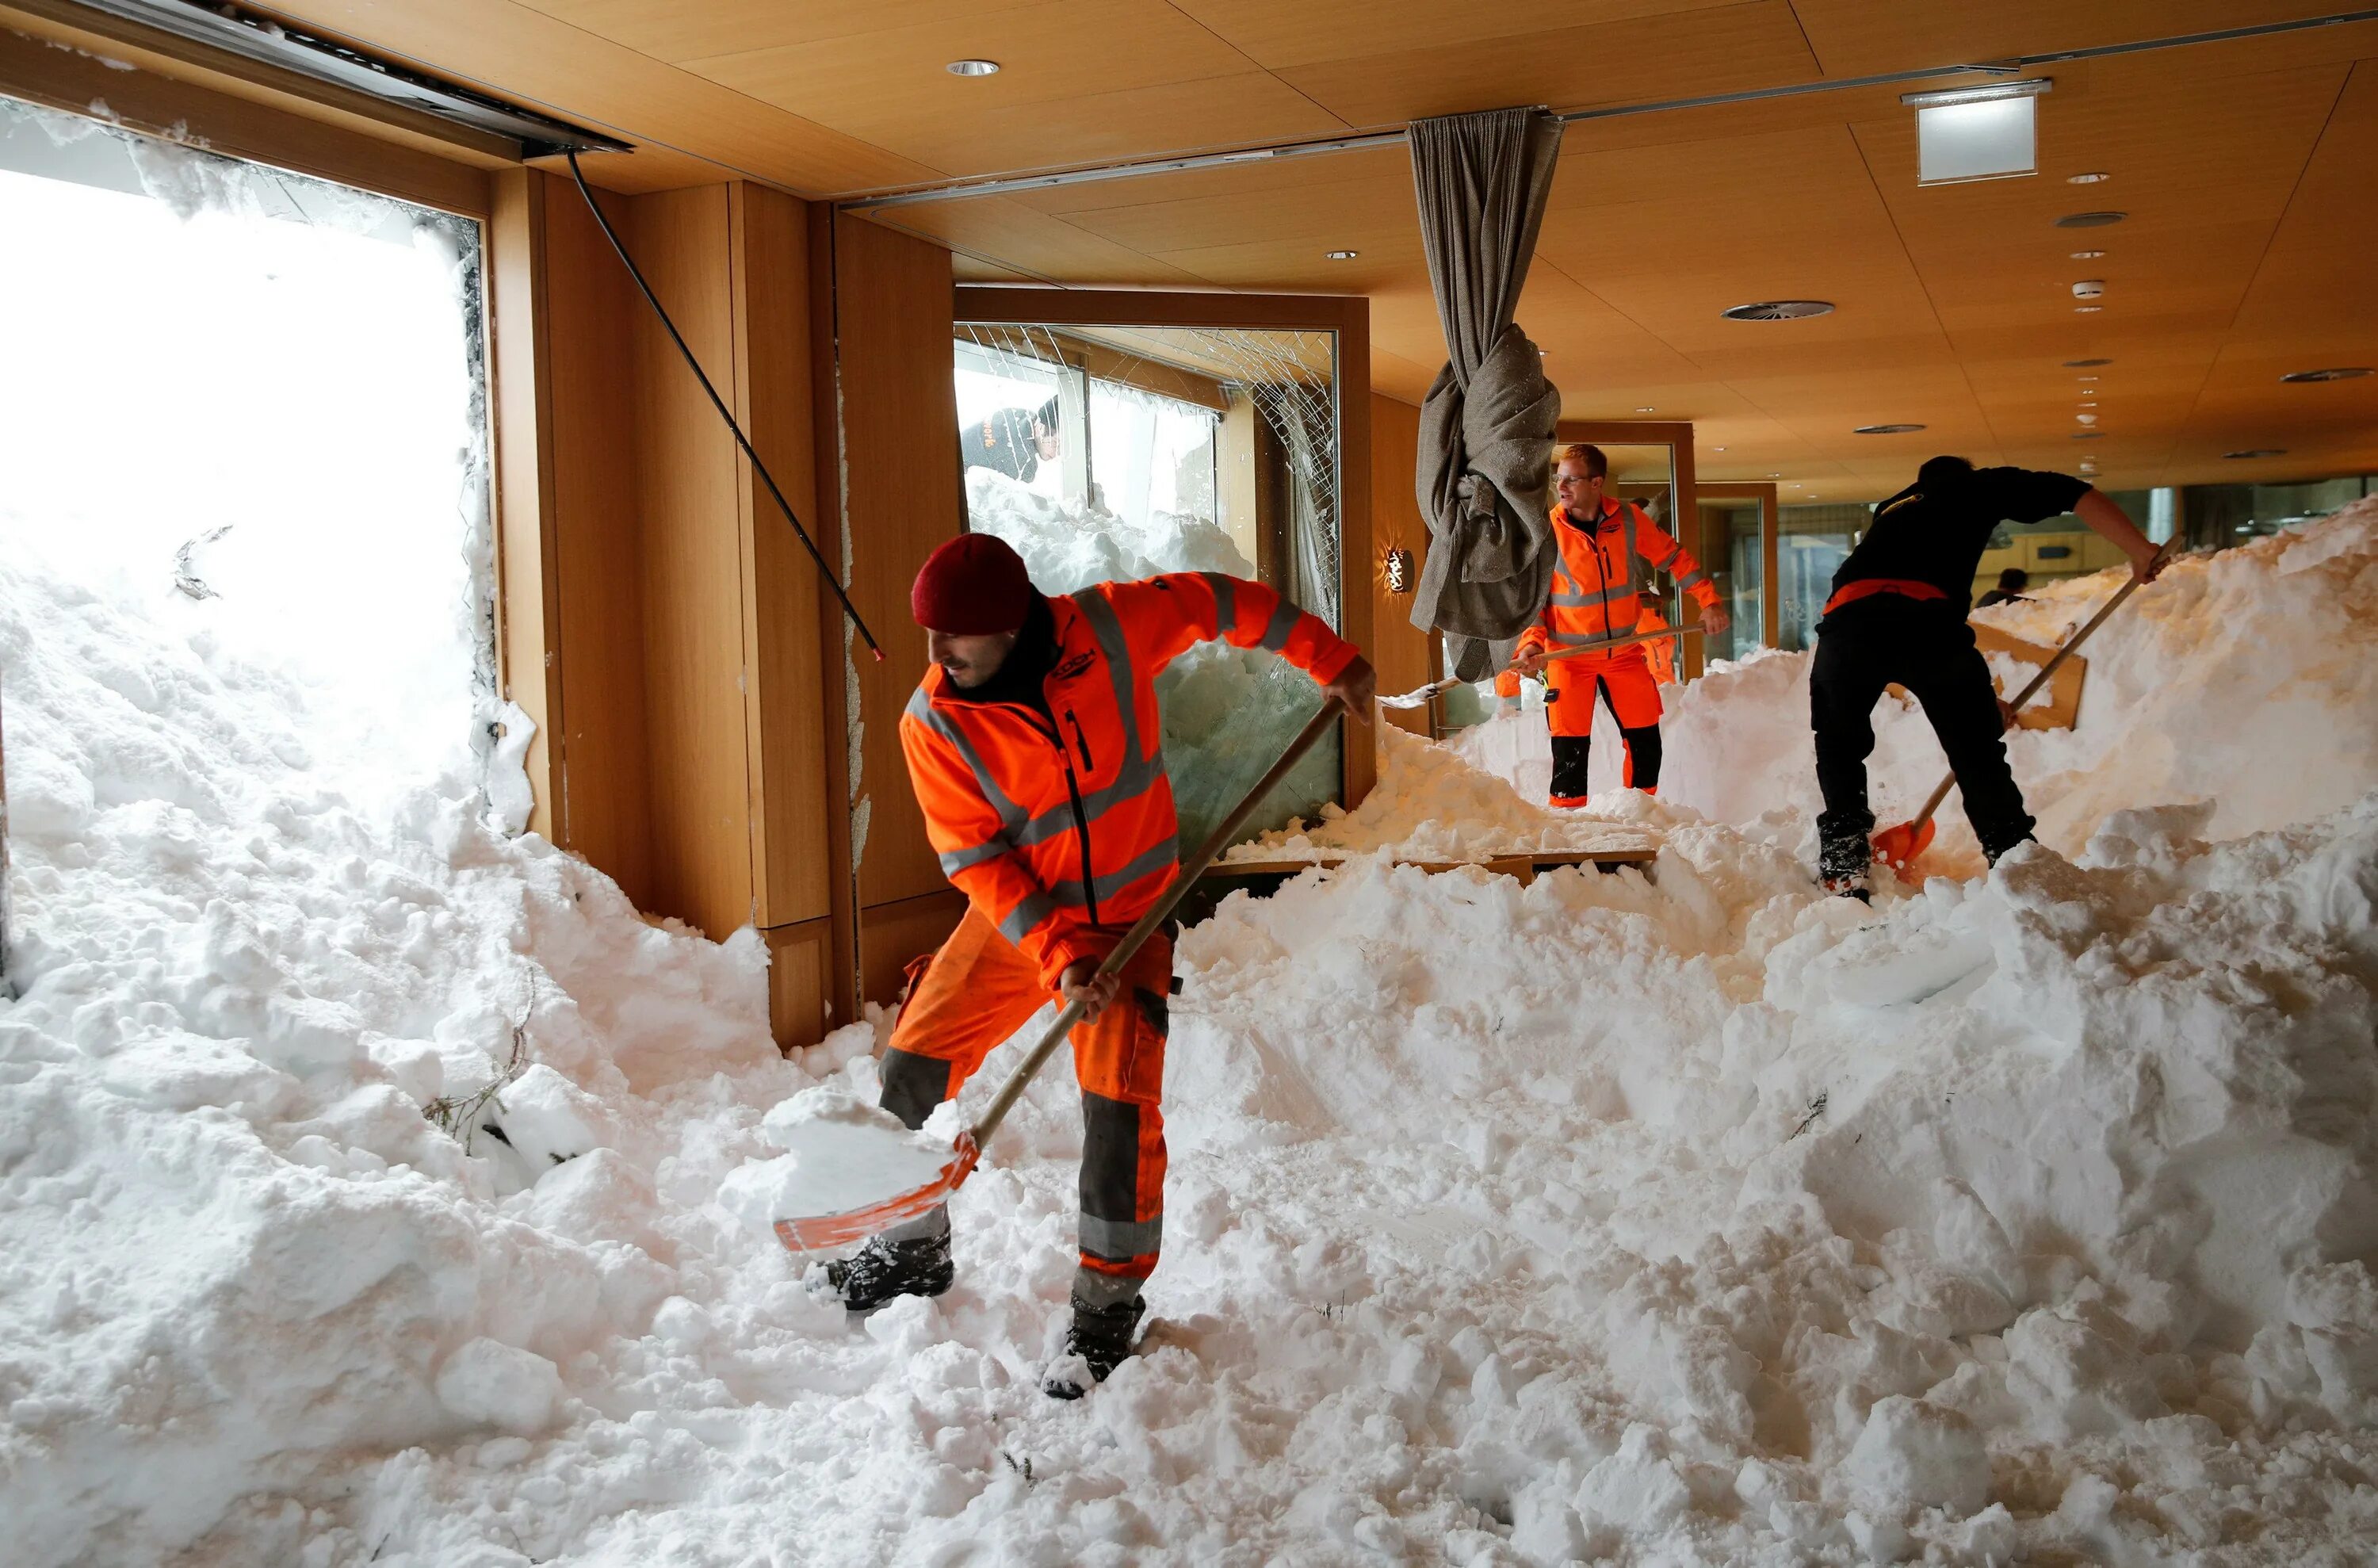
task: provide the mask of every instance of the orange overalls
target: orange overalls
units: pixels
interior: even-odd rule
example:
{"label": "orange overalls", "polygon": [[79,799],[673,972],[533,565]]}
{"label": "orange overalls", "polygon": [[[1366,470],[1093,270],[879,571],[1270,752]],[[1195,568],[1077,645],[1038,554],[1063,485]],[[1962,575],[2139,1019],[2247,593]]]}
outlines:
{"label": "orange overalls", "polygon": [[[1591,529],[1575,524],[1563,507],[1553,510],[1552,520],[1560,552],[1545,609],[1518,642],[1519,653],[1584,645],[1650,628],[1634,568],[1638,556],[1655,571],[1671,571],[1683,589],[1704,609],[1718,603],[1715,589],[1690,553],[1633,504],[1606,498]],[[1658,783],[1660,700],[1651,659],[1641,644],[1614,651],[1563,659],[1545,666],[1547,721],[1554,739],[1554,778],[1550,804],[1580,807],[1586,802],[1586,760],[1597,693],[1608,704],[1627,748],[1624,781],[1654,793]]]}
{"label": "orange overalls", "polygon": [[[947,877],[968,897],[968,912],[942,949],[911,969],[911,987],[883,1062],[883,1103],[915,1127],[1050,1000],[1069,963],[1104,957],[1166,889],[1177,863],[1177,824],[1153,680],[1176,657],[1207,639],[1275,650],[1325,684],[1354,659],[1357,649],[1265,585],[1219,573],[1189,573],[1095,586],[1047,601],[1056,645],[1039,703],[971,700],[931,666],[900,719],[901,741],[930,839]],[[1076,1294],[1099,1306],[1129,1299],[1158,1261],[1166,1157],[1160,1104],[1171,949],[1160,933],[1125,968],[1126,991],[1096,1020],[1071,1033],[1085,1113]]]}

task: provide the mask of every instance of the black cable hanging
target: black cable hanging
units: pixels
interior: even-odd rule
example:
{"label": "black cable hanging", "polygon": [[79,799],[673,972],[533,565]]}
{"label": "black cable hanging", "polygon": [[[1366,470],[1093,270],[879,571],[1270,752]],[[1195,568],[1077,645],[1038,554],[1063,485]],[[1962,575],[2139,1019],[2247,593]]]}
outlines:
{"label": "black cable hanging", "polygon": [[884,659],[884,654],[849,598],[836,573],[830,567],[737,421],[599,206],[580,168],[578,151],[570,148],[565,154],[576,186],[614,250],[646,299],[742,451],[835,593],[848,618],[879,663]]}

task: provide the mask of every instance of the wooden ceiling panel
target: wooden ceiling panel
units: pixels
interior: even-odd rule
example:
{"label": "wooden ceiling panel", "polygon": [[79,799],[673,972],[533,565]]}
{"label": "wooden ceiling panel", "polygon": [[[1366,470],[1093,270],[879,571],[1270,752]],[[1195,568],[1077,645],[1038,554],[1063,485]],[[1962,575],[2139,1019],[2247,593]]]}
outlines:
{"label": "wooden ceiling panel", "polygon": [[2066,0],[1995,0],[1989,5],[1911,5],[1903,0],[1794,0],[1794,8],[1826,76],[1858,76],[1975,61],[1988,61],[2316,17],[2344,8],[2324,0],[2094,0],[2080,6]]}
{"label": "wooden ceiling panel", "polygon": [[1284,158],[1132,178],[1087,182],[1018,193],[1015,199],[1051,213],[1072,215],[1135,207],[1164,206],[1215,198],[1267,193],[1283,198],[1282,207],[1292,205],[1306,190],[1340,184],[1385,185],[1400,181],[1403,205],[1411,206],[1415,200],[1408,155],[1401,145],[1333,155]]}
{"label": "wooden ceiling panel", "polygon": [[[1556,383],[1566,377],[1573,387],[1591,387],[1627,407],[1656,400],[1650,395],[1652,387],[1670,387],[1705,379],[1699,367],[1544,257],[1539,255],[1521,296],[1518,319],[1545,353],[1545,369]],[[1431,342],[1442,357],[1443,340],[1431,300]]]}
{"label": "wooden ceiling panel", "polygon": [[893,29],[979,22],[1003,11],[1020,9],[1046,0],[871,0],[866,5],[789,3],[786,0],[705,0],[691,6],[681,0],[522,0],[527,6],[666,62],[678,63],[728,54],[809,44]]}
{"label": "wooden ceiling panel", "polygon": [[1310,240],[1315,252],[1357,247],[1358,239],[1383,233],[1418,243],[1417,211],[1410,178],[1399,175],[1380,179],[1308,184],[1288,200],[1279,190],[1257,189],[1171,201],[1071,212],[1069,222],[1128,246],[1155,251],[1231,243],[1258,230],[1270,237]]}
{"label": "wooden ceiling panel", "polygon": [[1548,211],[1567,214],[1686,199],[1738,225],[1806,211],[1811,202],[1852,202],[1865,216],[1878,214],[1871,176],[1854,140],[1838,119],[1811,126],[1609,151],[1565,145],[1547,204]]}
{"label": "wooden ceiling panel", "polygon": [[1819,73],[1785,0],[1750,0],[1745,4],[1573,28],[1535,36],[1522,48],[1500,39],[1413,49],[1287,68],[1276,73],[1351,125],[1373,126],[1486,108],[1540,103],[1557,108],[1723,92],[1808,79]]}
{"label": "wooden ceiling panel", "polygon": [[367,0],[295,0],[270,8],[281,17],[372,54],[412,64],[528,106],[617,133],[639,143],[655,143],[799,192],[824,192],[931,180],[943,171],[891,153],[810,119],[732,90],[510,0],[408,0],[396,6]]}
{"label": "wooden ceiling panel", "polygon": [[963,203],[920,205],[868,214],[871,220],[950,247],[953,251],[1017,271],[1035,281],[1119,286],[1198,287],[1206,281],[1166,261],[1123,247],[1054,218],[1013,202],[988,199]]}
{"label": "wooden ceiling panel", "polygon": [[1243,72],[1231,76],[1158,84],[1051,103],[1018,103],[974,111],[948,109],[931,115],[901,113],[876,119],[853,115],[840,123],[853,133],[902,154],[959,174],[998,171],[1044,162],[1051,146],[1064,147],[1068,157],[1120,161],[1183,146],[1209,146],[1243,138],[1295,138],[1327,134],[1339,128],[1330,117],[1267,73]]}
{"label": "wooden ceiling panel", "polygon": [[1159,259],[1220,287],[1253,291],[1261,279],[1275,292],[1303,293],[1352,292],[1372,295],[1400,281],[1426,277],[1418,235],[1391,236],[1383,233],[1363,238],[1359,258],[1352,262],[1331,262],[1308,240],[1250,239],[1242,242],[1157,252]]}
{"label": "wooden ceiling panel", "polygon": [[1294,5],[1270,0],[1176,0],[1182,8],[1269,69],[1400,53],[1443,49],[1489,40],[1525,40],[1588,26],[1740,4],[1743,0],[1504,0],[1494,6],[1447,6],[1439,0],[1299,0]]}
{"label": "wooden ceiling panel", "polygon": [[[2378,464],[2378,380],[2286,388],[2279,374],[2328,363],[2378,364],[2378,22],[2043,66],[2039,177],[1926,189],[1915,184],[1914,118],[1895,85],[1572,123],[1521,314],[1577,416],[1695,420],[1708,477],[1778,479],[1787,501],[1883,495],[1934,450],[2068,468],[2094,455],[2111,484],[2284,476],[2291,465]],[[1420,0],[880,0],[868,6],[759,0],[300,0],[283,11],[314,30],[633,139],[653,151],[588,163],[600,184],[643,189],[741,173],[813,195],[1396,126],[1415,115],[1537,102],[1563,109],[1635,103],[2289,19],[2334,8],[2324,0],[2010,0],[1998,6],[1911,6],[1904,0],[1526,0],[1462,8]],[[1416,403],[1444,352],[1417,235],[1408,157],[1399,145],[1352,155],[1279,159],[885,211],[879,220],[951,246],[961,277],[1114,285],[1366,293],[1373,301],[1374,384]],[[1723,321],[1726,305],[1795,296],[1834,300],[1834,315],[1790,324]],[[2057,230],[2057,215],[2104,207],[2131,214],[2110,229]],[[2096,391],[2102,440],[2071,440],[2084,386]],[[945,62],[979,54],[1003,65],[992,78],[951,78]],[[2218,455],[2252,444],[2290,447],[2264,471]],[[2103,278],[2102,311],[2075,313],[2072,283]],[[1922,422],[1908,437],[1856,437],[1857,423]],[[2085,384],[2065,358],[2112,358]],[[2111,180],[2075,187],[2064,176],[2096,169]]]}
{"label": "wooden ceiling panel", "polygon": [[[912,23],[790,45],[737,51],[687,61],[686,67],[701,76],[836,127],[895,125],[991,114],[1020,105],[1044,104],[1177,82],[1235,76],[1258,70],[1252,61],[1161,0],[1056,0],[946,21]],[[1003,67],[996,76],[970,78],[953,76],[944,68],[949,60],[978,56],[997,60]],[[1052,146],[1035,166],[1076,162],[1062,146]]]}

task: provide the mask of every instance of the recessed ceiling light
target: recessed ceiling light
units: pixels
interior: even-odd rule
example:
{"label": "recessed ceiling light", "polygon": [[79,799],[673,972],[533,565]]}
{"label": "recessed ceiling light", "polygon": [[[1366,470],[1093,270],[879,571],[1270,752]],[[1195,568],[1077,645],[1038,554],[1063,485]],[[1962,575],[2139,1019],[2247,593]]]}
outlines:
{"label": "recessed ceiling light", "polygon": [[1766,321],[1806,319],[1832,313],[1835,308],[1831,302],[1803,299],[1789,299],[1758,302],[1729,308],[1720,313],[1727,320]]}
{"label": "recessed ceiling light", "polygon": [[2360,378],[2372,374],[2372,367],[2344,367],[2307,370],[2285,374],[2280,379],[2282,382],[2298,384],[2336,381]]}
{"label": "recessed ceiling light", "polygon": [[1636,411],[1639,414],[1650,414],[1657,412],[1656,407],[1646,405],[1637,407]]}
{"label": "recessed ceiling light", "polygon": [[2102,436],[2103,432],[2093,429],[2085,429],[2071,433],[2071,440],[2092,440],[2098,439]]}
{"label": "recessed ceiling light", "polygon": [[2106,357],[2084,357],[2063,362],[2064,368],[2076,368],[2103,367],[2113,363],[2113,359]]}
{"label": "recessed ceiling light", "polygon": [[2101,227],[2125,221],[2128,213],[2117,211],[2100,211],[2068,214],[2054,220],[2054,226],[2067,229]]}
{"label": "recessed ceiling light", "polygon": [[1336,260],[1349,260],[1358,258],[1359,252],[1352,249],[1338,249],[1326,252],[1326,259]]}
{"label": "recessed ceiling light", "polygon": [[2071,259],[2084,260],[2101,259],[2108,253],[2101,249],[2083,249],[2070,253]]}
{"label": "recessed ceiling light", "polygon": [[995,74],[1002,68],[998,63],[988,59],[973,58],[949,62],[945,68],[951,74],[964,78],[980,78]]}
{"label": "recessed ceiling light", "polygon": [[2076,185],[2089,185],[2105,182],[2111,177],[2109,174],[2103,172],[2088,172],[2067,176],[2067,183]]}
{"label": "recessed ceiling light", "polygon": [[2094,414],[2085,412],[2075,415],[2077,422],[2085,425],[2096,425],[2098,416]]}
{"label": "recessed ceiling light", "polygon": [[1910,433],[1925,430],[1927,426],[1920,423],[1887,423],[1855,428],[1853,433],[1867,435],[1879,435]]}
{"label": "recessed ceiling light", "polygon": [[2264,458],[2286,454],[2288,449],[2247,449],[2222,453],[2224,460],[2248,460]]}
{"label": "recessed ceiling light", "polygon": [[1711,449],[1716,452],[1723,452],[1727,451],[1727,448],[1723,446],[1716,446]]}
{"label": "recessed ceiling light", "polygon": [[2099,313],[2103,308],[2092,305],[2081,305],[2073,308],[2076,313]]}
{"label": "recessed ceiling light", "polygon": [[1771,473],[1766,476],[1769,479],[1781,479],[1781,473]]}
{"label": "recessed ceiling light", "polygon": [[2083,383],[2093,383],[2098,381],[2100,378],[2093,374],[2075,377],[2076,381]]}

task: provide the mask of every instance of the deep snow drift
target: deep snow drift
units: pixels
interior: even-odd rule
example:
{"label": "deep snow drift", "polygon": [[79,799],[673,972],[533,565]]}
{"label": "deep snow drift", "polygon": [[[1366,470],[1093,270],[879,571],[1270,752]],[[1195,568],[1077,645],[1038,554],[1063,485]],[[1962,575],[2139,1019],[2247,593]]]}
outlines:
{"label": "deep snow drift", "polygon": [[[870,1025],[785,1063],[767,1043],[759,942],[714,944],[639,921],[609,882],[536,840],[496,837],[475,802],[423,791],[378,820],[319,790],[294,750],[307,716],[245,700],[238,672],[175,630],[0,561],[10,788],[34,803],[14,841],[29,994],[0,1011],[0,1499],[15,1562],[358,1564],[1437,1562],[2353,1562],[2378,1531],[2378,1286],[2370,1275],[2378,1082],[2378,780],[2329,759],[2366,725],[2378,520],[2365,514],[2194,568],[2133,600],[2176,706],[2166,753],[2132,737],[2087,787],[2132,806],[1975,879],[1887,892],[1874,911],[1814,895],[1785,753],[1751,743],[1783,705],[1758,665],[1680,706],[1680,728],[1728,726],[1777,777],[1740,823],[1694,820],[1710,775],[1680,755],[1675,801],[1630,808],[1664,836],[1654,874],[1425,874],[1370,859],[1229,901],[1182,938],[1168,1085],[1174,1174],[1146,1351],[1079,1405],[1039,1394],[1070,1276],[1078,1102],[1060,1067],[1019,1104],[955,1203],[958,1287],[854,1321],[804,1284],[805,1265],[718,1201],[729,1174],[774,1154],[763,1114],[813,1084],[872,1098]],[[2303,714],[2258,802],[2152,809],[2192,748],[2213,766],[2244,712],[2188,706],[2244,680]],[[2338,608],[2317,660],[2272,616],[2315,613],[2299,578]],[[1439,752],[1397,765],[1439,802],[1462,798]],[[1387,797],[1365,828],[1384,844],[1421,826]],[[531,1066],[473,1116],[456,1114],[518,1054]],[[2240,616],[2188,634],[2187,602]],[[967,1092],[985,1095],[1021,1045],[1011,1043]],[[2123,689],[2106,648],[2092,700]]]}

